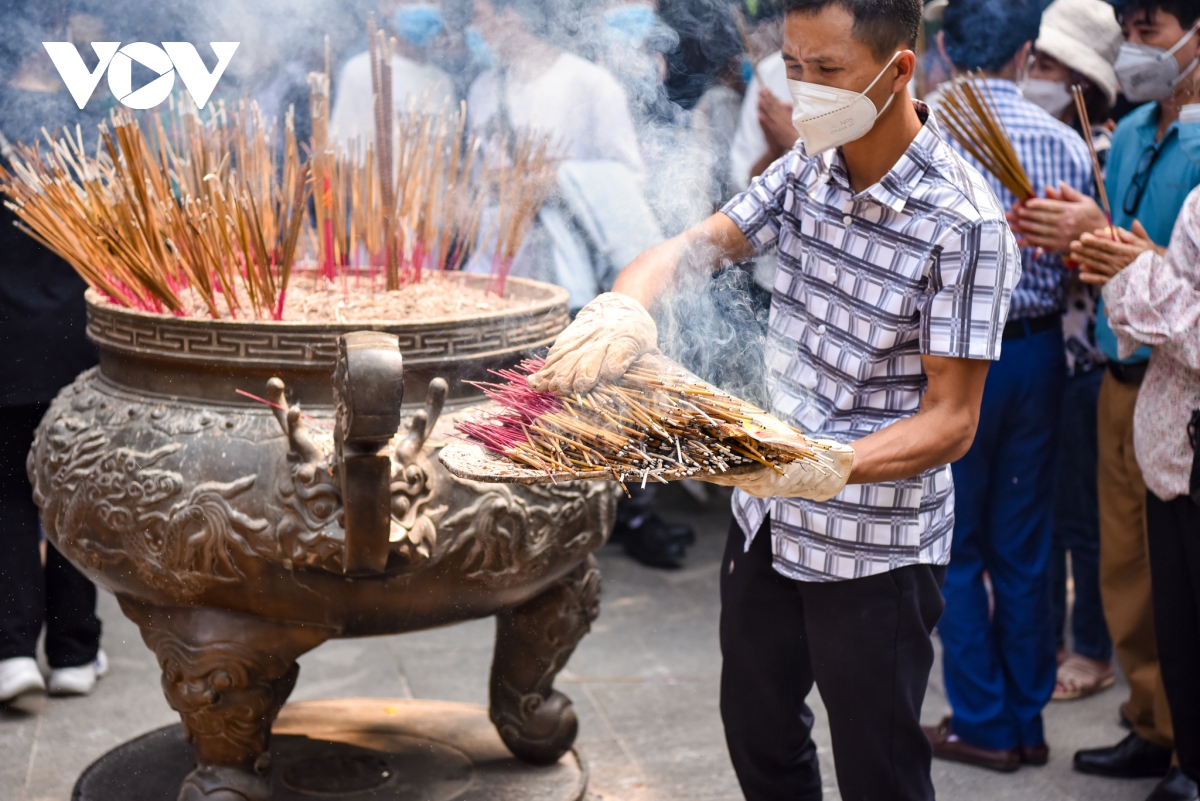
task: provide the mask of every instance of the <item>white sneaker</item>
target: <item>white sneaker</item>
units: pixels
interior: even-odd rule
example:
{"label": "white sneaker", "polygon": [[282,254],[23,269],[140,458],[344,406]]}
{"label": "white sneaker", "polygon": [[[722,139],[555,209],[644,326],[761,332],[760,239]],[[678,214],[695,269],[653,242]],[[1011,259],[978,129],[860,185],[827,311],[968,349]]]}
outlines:
{"label": "white sneaker", "polygon": [[87,695],[92,692],[98,679],[106,673],[108,668],[108,662],[106,654],[101,649],[93,661],[84,665],[73,667],[53,669],[50,674],[48,685],[48,693],[55,696]]}
{"label": "white sneaker", "polygon": [[46,685],[35,659],[28,657],[15,657],[0,661],[0,703],[9,703],[17,700],[22,696],[38,693],[45,693]]}

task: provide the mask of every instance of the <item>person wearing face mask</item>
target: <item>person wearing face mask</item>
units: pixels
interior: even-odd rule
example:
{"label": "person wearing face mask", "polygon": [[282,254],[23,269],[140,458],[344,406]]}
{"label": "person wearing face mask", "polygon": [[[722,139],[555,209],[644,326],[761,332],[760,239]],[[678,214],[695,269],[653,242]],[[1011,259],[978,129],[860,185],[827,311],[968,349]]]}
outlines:
{"label": "person wearing face mask", "polygon": [[[957,501],[950,561],[943,591],[947,607],[938,631],[944,648],[944,680],[952,714],[927,730],[936,757],[1002,771],[1046,763],[1048,757],[1041,712],[1054,691],[1056,668],[1049,564],[1053,534],[1057,444],[1066,374],[1062,325],[1066,270],[1060,255],[1021,250],[1023,268],[1003,334],[1004,354],[987,378],[978,433],[969,452],[952,466]],[[1021,95],[1019,86],[1041,21],[1041,0],[951,0],[945,7],[939,45],[958,74],[977,70],[1034,188],[1066,186],[1087,192],[1093,181],[1090,155],[1080,135]],[[1006,208],[1016,200],[994,175],[984,175]],[[996,613],[991,614],[986,577],[990,574]],[[966,161],[976,164],[958,142],[953,143]]]}
{"label": "person wearing face mask", "polygon": [[[1083,772],[1114,777],[1165,777],[1150,797],[1156,801],[1196,798],[1200,793],[1193,782],[1171,766],[1173,732],[1157,652],[1145,528],[1145,482],[1134,455],[1134,409],[1150,352],[1146,346],[1131,354],[1121,354],[1101,304],[1097,312],[1096,340],[1108,361],[1098,400],[1098,474],[1101,596],[1116,657],[1129,681],[1130,695],[1120,712],[1133,731],[1115,746],[1078,751],[1073,767]],[[1166,246],[1187,193],[1200,183],[1200,122],[1180,113],[1195,100],[1198,75],[1200,3],[1195,0],[1130,0],[1117,6],[1125,42],[1114,67],[1124,94],[1141,105],[1122,119],[1113,134],[1105,183],[1115,225],[1122,229],[1115,243],[1110,233],[1097,248],[1125,246],[1125,239],[1143,240],[1145,248]],[[1109,224],[1096,202],[1086,195],[1063,195],[1024,203],[1013,215],[1014,231],[1029,245],[1064,252],[1085,233],[1105,228]]]}
{"label": "person wearing face mask", "polygon": [[598,45],[597,60],[616,77],[625,91],[636,124],[641,128],[647,125],[680,125],[683,111],[668,98],[663,82],[667,73],[667,64],[664,56],[679,46],[679,35],[659,18],[655,2],[622,2],[610,6],[601,13],[595,38]]}
{"label": "person wearing face mask", "polygon": [[[1103,613],[1099,583],[1099,521],[1097,489],[1097,403],[1106,358],[1095,342],[1095,309],[1099,295],[1096,287],[1082,282],[1072,272],[1067,288],[1067,307],[1063,319],[1067,380],[1061,416],[1058,461],[1055,483],[1054,534],[1050,563],[1059,667],[1052,701],[1082,699],[1113,685],[1112,647]],[[1122,34],[1112,6],[1101,0],[1055,0],[1044,13],[1025,81],[1021,85],[1022,95],[1082,133],[1081,120],[1070,92],[1073,85],[1081,87],[1098,160],[1103,170],[1111,140],[1110,110],[1119,90],[1113,65],[1122,44]],[[1066,642],[1068,553],[1075,594],[1070,612],[1072,652],[1068,652]]]}
{"label": "person wearing face mask", "polygon": [[[428,48],[444,32],[445,26],[440,3],[383,0],[378,7],[381,27],[394,29],[396,36],[396,50],[392,59],[392,106],[400,113],[415,102],[421,103],[424,109],[435,112],[455,102],[456,94],[452,80],[445,72],[430,63],[427,56]],[[369,52],[363,52],[348,59],[337,74],[330,120],[331,135],[344,144],[356,139],[365,144],[373,141],[375,127]]]}
{"label": "person wearing face mask", "polygon": [[922,12],[921,0],[785,0],[783,55],[800,143],[711,218],[638,256],[621,272],[612,290],[585,306],[551,349],[545,367],[527,380],[537,391],[588,392],[599,379],[618,378],[638,356],[658,346],[658,330],[647,309],[660,308],[695,277],[774,249],[779,254],[764,360],[772,410],[786,422],[825,442],[829,467],[794,464],[783,475],[770,470],[709,480],[734,486],[734,514],[721,567],[722,716],[732,761],[746,799],[819,801],[822,785],[807,698],[815,682],[829,713],[840,796],[847,799],[933,799],[930,745],[920,726],[920,713],[934,656],[931,635],[943,608],[940,587],[949,555],[955,492],[948,465],[971,447],[989,366],[999,355],[1010,299],[1021,272],[1020,255],[998,200],[984,178],[948,146],[934,113],[909,95]]}
{"label": "person wearing face mask", "polygon": [[1071,248],[1085,279],[1102,286],[1111,325],[1117,334],[1121,352],[1127,353],[1144,344],[1153,345],[1146,376],[1136,401],[1134,451],[1146,482],[1147,545],[1155,614],[1154,625],[1163,683],[1168,699],[1178,763],[1150,797],[1154,799],[1195,799],[1200,772],[1200,552],[1200,445],[1196,443],[1200,386],[1200,245],[1200,187],[1187,196],[1167,249],[1152,247],[1121,232],[1119,248],[1096,249],[1097,234],[1085,234]]}
{"label": "person wearing face mask", "polygon": [[477,64],[485,68],[471,85],[466,102],[472,128],[480,131],[495,123],[513,129],[528,128],[555,136],[569,160],[615,160],[637,172],[645,170],[623,88],[608,70],[559,47],[551,36],[551,4],[542,0],[473,0],[474,24],[465,34]]}

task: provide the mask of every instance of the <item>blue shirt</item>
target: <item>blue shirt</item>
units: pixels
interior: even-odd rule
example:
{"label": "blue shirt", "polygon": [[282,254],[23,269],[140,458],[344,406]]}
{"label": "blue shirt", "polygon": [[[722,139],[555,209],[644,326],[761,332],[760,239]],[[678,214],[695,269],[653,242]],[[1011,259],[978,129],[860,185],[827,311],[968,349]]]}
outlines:
{"label": "blue shirt", "polygon": [[[1037,193],[1042,194],[1047,186],[1057,188],[1061,181],[1084,194],[1091,195],[1094,189],[1091,159],[1086,144],[1078,133],[1022,96],[1016,84],[1008,80],[989,78],[984,81],[1020,161]],[[1039,255],[1034,247],[1021,250],[1023,268],[1021,278],[1012,295],[1010,319],[1031,318],[1060,313],[1066,309],[1066,280],[1068,273],[1060,255],[1044,252]],[[983,174],[1005,209],[1012,208],[1017,198],[952,138],[951,145],[968,162]]]}
{"label": "blue shirt", "polygon": [[[1152,241],[1161,246],[1168,244],[1177,217],[1189,192],[1200,183],[1200,167],[1187,156],[1180,144],[1178,122],[1172,123],[1161,141],[1156,143],[1158,104],[1152,101],[1137,108],[1122,119],[1112,137],[1105,184],[1112,210],[1114,224],[1130,230],[1134,218],[1141,222]],[[1097,313],[1096,342],[1109,359],[1125,363],[1141,362],[1149,359],[1150,349],[1144,346],[1127,359],[1119,360],[1116,338],[1109,325],[1101,303]],[[1153,149],[1157,153],[1145,181],[1145,189],[1138,205],[1132,214],[1125,211],[1125,201],[1145,154]]]}

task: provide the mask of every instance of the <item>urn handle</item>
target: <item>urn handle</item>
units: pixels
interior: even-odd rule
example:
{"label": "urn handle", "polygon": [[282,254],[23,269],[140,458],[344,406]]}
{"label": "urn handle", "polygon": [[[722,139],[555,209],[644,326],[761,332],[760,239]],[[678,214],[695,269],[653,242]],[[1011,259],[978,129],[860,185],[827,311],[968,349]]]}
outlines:
{"label": "urn handle", "polygon": [[396,336],[378,331],[357,331],[340,336],[333,380],[336,419],[335,436],[335,471],[342,494],[344,518],[344,546],[343,571],[348,574],[382,572],[388,558],[391,521],[391,458],[387,445],[400,426],[403,391],[403,363]]}

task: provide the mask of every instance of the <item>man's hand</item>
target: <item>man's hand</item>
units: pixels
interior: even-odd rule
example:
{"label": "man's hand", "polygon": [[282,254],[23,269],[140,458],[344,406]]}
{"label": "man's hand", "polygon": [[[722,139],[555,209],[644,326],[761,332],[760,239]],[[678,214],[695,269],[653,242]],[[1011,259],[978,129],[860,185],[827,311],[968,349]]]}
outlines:
{"label": "man's hand", "polygon": [[1080,281],[1091,284],[1103,285],[1131,263],[1143,252],[1152,250],[1162,255],[1166,251],[1151,241],[1141,223],[1136,220],[1132,224],[1132,230],[1101,228],[1092,233],[1083,233],[1077,241],[1071,243],[1071,258],[1080,265]]}
{"label": "man's hand", "polygon": [[657,346],[657,328],[647,309],[676,288],[681,273],[708,274],[724,266],[742,261],[753,255],[754,248],[730,217],[718,212],[696,226],[643,252],[625,267],[618,276],[611,292],[600,295],[582,309],[571,324],[559,335],[551,349],[544,367],[526,380],[534,391],[550,391],[561,394],[590,391],[600,380],[613,381],[620,377],[637,358]]}
{"label": "man's hand", "polygon": [[1107,219],[1095,200],[1063,183],[1058,190],[1046,187],[1046,198],[1036,198],[1017,203],[1006,215],[1013,231],[1022,247],[1036,247],[1050,252],[1067,253],[1070,249],[1071,243],[1085,233],[1107,225]]}
{"label": "man's hand", "polygon": [[758,498],[781,497],[802,498],[819,502],[826,501],[840,493],[847,483],[854,467],[855,451],[849,446],[832,441],[818,440],[817,444],[828,458],[829,465],[825,466],[807,462],[794,462],[783,466],[784,475],[768,467],[764,467],[752,473],[736,476],[714,475],[697,475],[698,480],[739,488]]}
{"label": "man's hand", "polygon": [[758,102],[758,119],[768,144],[769,152],[773,161],[791,149],[799,136],[792,123],[792,106],[779,100],[773,93],[764,88],[759,91]]}
{"label": "man's hand", "polygon": [[600,380],[611,381],[620,378],[637,358],[657,346],[657,330],[653,319],[642,305],[627,295],[611,292],[600,295],[581,309],[576,318],[557,338],[542,369],[528,377],[527,384],[535,391],[562,394],[590,392]]}

